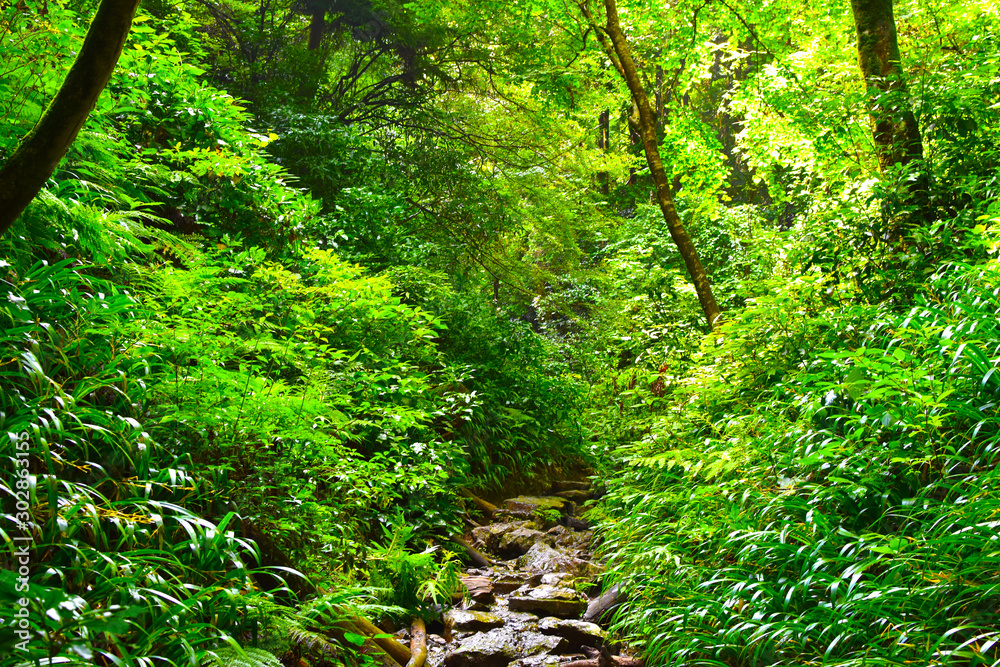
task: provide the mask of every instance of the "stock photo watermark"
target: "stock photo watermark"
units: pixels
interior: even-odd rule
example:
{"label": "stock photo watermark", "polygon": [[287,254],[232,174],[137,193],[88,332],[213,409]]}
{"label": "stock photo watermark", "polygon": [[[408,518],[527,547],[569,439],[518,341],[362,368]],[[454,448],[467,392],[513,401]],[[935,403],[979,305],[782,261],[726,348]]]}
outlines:
{"label": "stock photo watermark", "polygon": [[13,557],[12,568],[16,576],[14,591],[23,595],[15,600],[15,607],[13,611],[12,627],[17,638],[14,645],[16,651],[27,653],[31,631],[30,627],[28,591],[32,549],[32,537],[30,527],[30,508],[29,453],[30,441],[27,433],[8,434],[15,446],[15,491],[15,518],[17,525],[17,534],[13,536]]}

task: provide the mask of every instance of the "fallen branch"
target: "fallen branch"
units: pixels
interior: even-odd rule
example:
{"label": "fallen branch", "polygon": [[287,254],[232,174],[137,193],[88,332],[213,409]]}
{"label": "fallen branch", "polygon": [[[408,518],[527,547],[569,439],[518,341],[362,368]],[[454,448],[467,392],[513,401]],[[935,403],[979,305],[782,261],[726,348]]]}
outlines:
{"label": "fallen branch", "polygon": [[359,615],[355,615],[348,619],[342,620],[339,625],[346,631],[369,638],[393,660],[400,665],[406,665],[411,659],[411,652],[406,646],[390,637],[386,637],[384,632],[367,619]]}
{"label": "fallen branch", "polygon": [[[612,661],[615,667],[644,667],[642,660],[634,658],[619,656],[612,656]],[[600,658],[594,658],[592,659],[578,660],[560,664],[559,667],[600,667],[602,662]]]}
{"label": "fallen branch", "polygon": [[410,652],[412,657],[406,664],[406,667],[423,667],[428,654],[427,645],[427,635],[425,623],[422,619],[416,617],[412,620],[411,627]]}
{"label": "fallen branch", "polygon": [[624,601],[625,597],[624,593],[620,589],[619,583],[615,585],[590,602],[583,618],[586,621],[595,622],[611,609]]}
{"label": "fallen branch", "polygon": [[459,494],[464,497],[471,500],[489,519],[497,512],[498,508],[494,505],[478,497],[465,489],[460,489]]}
{"label": "fallen branch", "polygon": [[489,567],[494,565],[493,561],[486,556],[474,547],[466,540],[461,536],[455,536],[451,539],[463,548],[476,566],[483,567]]}

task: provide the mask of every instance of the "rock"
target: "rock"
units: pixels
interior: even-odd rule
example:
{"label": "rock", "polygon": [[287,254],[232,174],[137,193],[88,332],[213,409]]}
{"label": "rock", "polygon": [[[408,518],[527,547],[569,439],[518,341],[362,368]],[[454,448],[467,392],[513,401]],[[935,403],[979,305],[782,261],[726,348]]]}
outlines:
{"label": "rock", "polygon": [[537,588],[532,589],[525,595],[519,595],[511,596],[508,600],[508,608],[514,611],[520,611],[564,618],[578,618],[586,611],[588,602],[584,596],[573,589],[548,585],[543,585]]}
{"label": "rock", "polygon": [[473,528],[472,535],[474,543],[490,551],[495,552],[498,550],[502,537],[507,533],[522,528],[532,528],[533,524],[528,521],[514,521],[516,522],[496,523],[481,527]]}
{"label": "rock", "polygon": [[593,647],[602,647],[606,640],[606,632],[596,624],[579,620],[554,618],[550,617],[539,620],[538,628],[540,632],[544,634],[563,637],[568,643],[562,648],[568,652],[574,652],[581,651],[584,646]]}
{"label": "rock", "polygon": [[564,514],[567,502],[565,499],[557,497],[546,497],[521,496],[504,501],[504,510],[510,514],[528,519],[536,517],[536,516],[546,518],[546,514]]}
{"label": "rock", "polygon": [[565,520],[565,525],[569,528],[580,531],[585,531],[590,530],[591,526],[587,521],[574,516],[568,516]]}
{"label": "rock", "polygon": [[577,503],[581,503],[590,499],[593,496],[589,490],[568,490],[564,491],[556,492],[556,496]]}
{"label": "rock", "polygon": [[568,531],[563,534],[555,537],[555,545],[560,548],[572,550],[586,550],[589,546],[592,536],[591,532]]}
{"label": "rock", "polygon": [[555,543],[553,536],[527,527],[520,527],[502,534],[496,552],[500,556],[506,559],[515,558],[528,552],[535,543],[542,542],[551,545]]}
{"label": "rock", "polygon": [[490,604],[495,601],[492,582],[489,577],[483,576],[467,576],[461,578],[461,582],[465,586],[472,601],[483,604]]}
{"label": "rock", "polygon": [[510,664],[510,667],[545,667],[554,666],[560,664],[561,660],[561,656],[554,656],[546,653],[542,653],[526,658],[520,659]]}
{"label": "rock", "polygon": [[569,556],[543,543],[536,543],[526,554],[518,559],[517,563],[520,568],[536,573],[553,572],[563,572],[580,579],[590,579],[600,573],[601,568],[593,563],[582,559]]}
{"label": "rock", "polygon": [[556,495],[560,492],[572,490],[589,491],[591,488],[591,483],[588,481],[572,481],[565,480],[553,482],[552,489]]}
{"label": "rock", "polygon": [[467,611],[452,609],[445,613],[443,617],[445,628],[444,636],[447,641],[451,641],[455,634],[461,632],[476,632],[487,631],[504,625],[504,621],[499,615],[478,611]]}
{"label": "rock", "polygon": [[493,587],[496,594],[501,595],[506,595],[522,587],[528,581],[530,574],[522,572],[516,572],[508,575],[502,576],[493,581]]}
{"label": "rock", "polygon": [[529,579],[529,584],[536,587],[541,585],[558,586],[567,581],[572,580],[572,576],[563,572],[557,572],[553,573],[547,573],[537,574]]}
{"label": "rock", "polygon": [[566,641],[560,637],[546,635],[536,632],[520,630],[505,626],[464,638],[455,649],[446,654],[441,667],[506,667],[514,660],[549,653]]}

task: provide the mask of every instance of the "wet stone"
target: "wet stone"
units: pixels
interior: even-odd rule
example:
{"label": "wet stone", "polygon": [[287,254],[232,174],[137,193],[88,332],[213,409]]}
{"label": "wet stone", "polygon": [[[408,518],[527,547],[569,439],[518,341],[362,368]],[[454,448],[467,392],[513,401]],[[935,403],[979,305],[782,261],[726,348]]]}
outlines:
{"label": "wet stone", "polygon": [[543,585],[554,586],[559,586],[565,582],[567,583],[572,580],[572,576],[567,573],[561,572],[535,574],[529,581],[529,585],[535,587]]}
{"label": "wet stone", "polygon": [[504,535],[512,531],[524,528],[531,528],[535,525],[529,521],[524,520],[515,522],[496,523],[472,529],[473,540],[476,545],[493,552],[497,551]]}
{"label": "wet stone", "polygon": [[529,577],[528,573],[518,573],[518,575],[512,575],[500,577],[493,582],[493,587],[496,594],[501,595],[505,595],[513,592],[525,585]]}
{"label": "wet stone", "polygon": [[582,595],[573,589],[548,585],[543,585],[528,591],[526,595],[519,595],[511,596],[508,600],[508,608],[514,611],[520,611],[564,618],[578,618],[583,615],[587,608],[588,600]]}
{"label": "wet stone", "polygon": [[584,579],[592,578],[600,572],[600,568],[591,562],[565,554],[545,544],[539,543],[534,545],[528,553],[518,559],[518,567],[535,573],[558,572],[564,572],[577,578]]}
{"label": "wet stone", "polygon": [[560,513],[564,512],[567,501],[564,498],[552,497],[518,496],[520,497],[504,500],[504,510],[514,516],[520,516],[526,518],[532,518],[540,514],[547,512],[556,511]]}
{"label": "wet stone", "polygon": [[517,630],[506,626],[483,633],[478,633],[462,639],[458,646],[447,654],[441,664],[445,667],[505,667],[515,660],[547,653],[556,649],[564,642],[562,638],[529,631]]}
{"label": "wet stone", "polygon": [[504,621],[499,615],[480,611],[452,609],[445,613],[443,618],[445,626],[445,639],[450,640],[456,633],[465,632],[477,632],[489,630],[503,626]]}
{"label": "wet stone", "polygon": [[581,551],[586,550],[589,546],[592,536],[590,532],[567,531],[566,533],[556,536],[555,541],[555,546],[561,548]]}
{"label": "wet stone", "polygon": [[577,503],[582,503],[587,500],[588,500],[593,496],[589,490],[566,490],[557,492],[555,496]]}
{"label": "wet stone", "polygon": [[504,533],[500,538],[496,553],[505,559],[516,558],[528,552],[534,544],[541,542],[551,545],[555,544],[555,538],[551,535],[525,527],[521,527]]}
{"label": "wet stone", "polygon": [[468,591],[469,598],[474,602],[488,605],[495,601],[492,582],[489,577],[483,576],[469,576],[460,578],[462,583]]}
{"label": "wet stone", "polygon": [[583,646],[599,648],[606,642],[606,632],[596,624],[579,620],[548,617],[540,620],[538,624],[539,633],[563,637],[567,642],[563,649],[570,652],[580,651]]}
{"label": "wet stone", "polygon": [[543,653],[514,661],[509,667],[545,667],[558,665],[562,661],[560,656],[555,656],[547,653]]}

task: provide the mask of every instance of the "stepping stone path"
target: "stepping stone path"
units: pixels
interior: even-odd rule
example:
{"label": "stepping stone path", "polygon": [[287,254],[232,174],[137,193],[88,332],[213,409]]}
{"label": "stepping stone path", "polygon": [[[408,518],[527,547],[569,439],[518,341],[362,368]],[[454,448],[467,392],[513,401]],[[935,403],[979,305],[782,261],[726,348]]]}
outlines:
{"label": "stepping stone path", "polygon": [[585,592],[599,593],[598,579],[603,567],[589,560],[589,546],[592,533],[578,515],[579,505],[591,497],[589,482],[556,482],[549,497],[524,496],[506,500],[495,514],[491,524],[472,529],[472,544],[495,561],[493,566],[467,570],[462,580],[469,591],[460,604],[444,614],[444,632],[428,636],[428,667],[542,667],[574,662],[573,667],[610,667],[639,664],[627,656],[612,656],[617,647],[607,642],[606,632],[587,615],[589,605],[592,614],[598,609],[598,599],[591,600]]}

